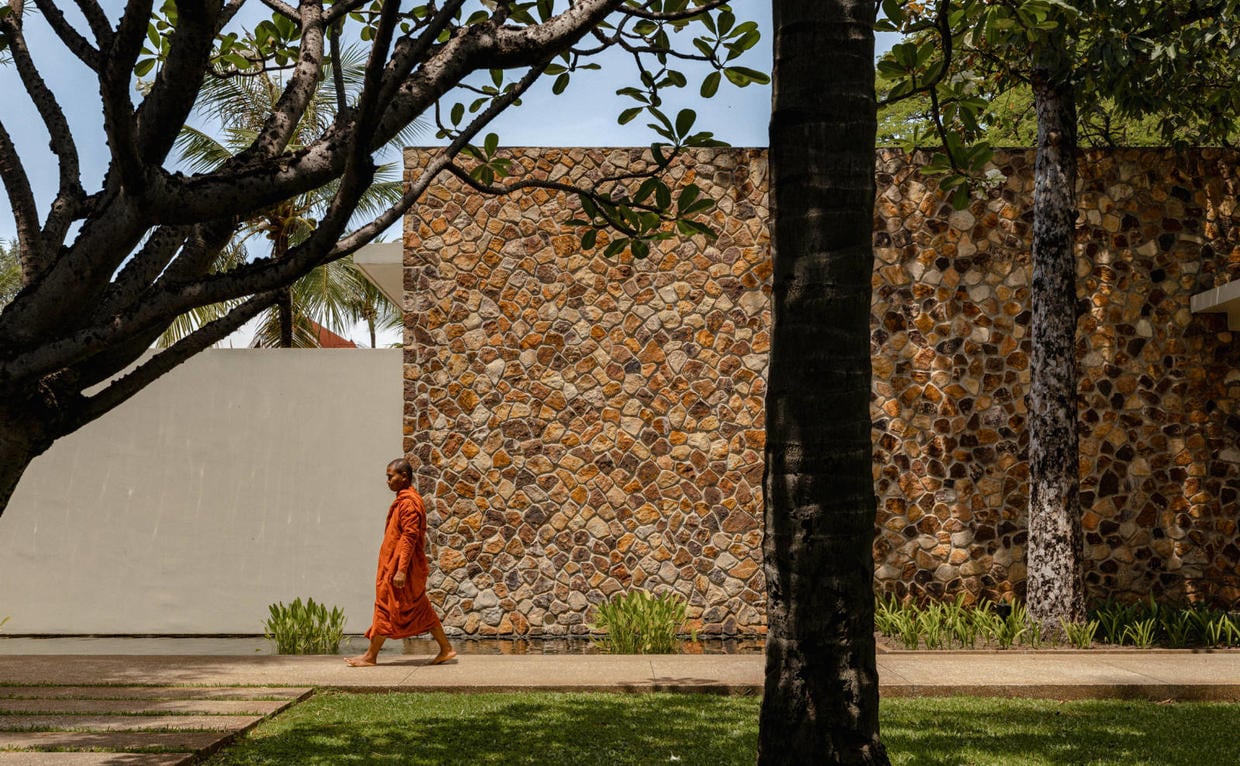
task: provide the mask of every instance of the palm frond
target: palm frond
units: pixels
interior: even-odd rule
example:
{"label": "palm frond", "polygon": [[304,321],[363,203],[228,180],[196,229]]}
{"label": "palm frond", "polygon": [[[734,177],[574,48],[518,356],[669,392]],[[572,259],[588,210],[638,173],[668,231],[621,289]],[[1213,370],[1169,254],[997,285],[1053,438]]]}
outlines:
{"label": "palm frond", "polygon": [[181,160],[191,172],[210,172],[232,157],[233,153],[213,137],[202,131],[187,125],[183,127],[176,140],[175,147]]}
{"label": "palm frond", "polygon": [[12,301],[21,288],[22,284],[23,273],[18,250],[18,242],[0,240],[0,310]]}

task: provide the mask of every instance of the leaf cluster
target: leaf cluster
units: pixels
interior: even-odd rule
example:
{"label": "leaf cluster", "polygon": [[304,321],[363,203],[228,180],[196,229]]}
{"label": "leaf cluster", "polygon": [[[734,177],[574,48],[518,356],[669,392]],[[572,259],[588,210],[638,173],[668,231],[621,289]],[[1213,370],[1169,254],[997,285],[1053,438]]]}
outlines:
{"label": "leaf cluster", "polygon": [[299,596],[289,605],[279,602],[269,605],[269,615],[263,625],[265,637],[275,643],[278,654],[304,655],[309,654],[338,654],[340,642],[343,638],[345,617],[339,606],[328,609],[326,605],[315,602],[313,598],[309,598],[304,604]]}
{"label": "leaf cluster", "polygon": [[596,622],[590,628],[604,635],[594,637],[595,641],[609,652],[616,654],[677,654],[677,637],[684,624],[687,611],[687,603],[683,597],[671,592],[656,596],[645,590],[635,590],[625,594],[620,594],[596,607]]}
{"label": "leaf cluster", "polygon": [[929,166],[957,206],[966,204],[990,157],[990,147],[1006,143],[1025,145],[1035,136],[1031,85],[1038,80],[1070,88],[1077,108],[1081,140],[1094,145],[1228,143],[1233,139],[1240,110],[1240,45],[1233,19],[1239,4],[1231,0],[1174,0],[1158,3],[1136,3],[1119,0],[942,0],[933,3],[910,0],[883,0],[876,29],[905,35],[878,63],[880,103],[886,108],[909,100],[882,134],[901,145],[937,148]]}

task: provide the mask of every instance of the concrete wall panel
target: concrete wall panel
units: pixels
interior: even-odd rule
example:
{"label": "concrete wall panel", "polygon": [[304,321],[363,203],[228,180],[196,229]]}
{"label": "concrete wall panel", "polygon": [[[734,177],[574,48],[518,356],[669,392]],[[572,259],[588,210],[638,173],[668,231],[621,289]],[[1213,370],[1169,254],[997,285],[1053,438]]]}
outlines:
{"label": "concrete wall panel", "polygon": [[397,350],[296,350],[213,350],[193,358],[108,415],[54,445],[29,468],[0,523],[0,617],[11,617],[4,630],[11,634],[188,634],[259,633],[269,603],[308,597],[344,608],[350,632],[369,626],[375,559],[391,494],[383,481],[385,463],[401,454],[401,352]]}

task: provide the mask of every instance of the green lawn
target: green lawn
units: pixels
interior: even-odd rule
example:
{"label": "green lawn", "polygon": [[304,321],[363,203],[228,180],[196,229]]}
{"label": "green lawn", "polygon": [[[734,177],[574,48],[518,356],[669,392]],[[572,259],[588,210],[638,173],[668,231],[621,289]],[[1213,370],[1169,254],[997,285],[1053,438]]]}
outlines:
{"label": "green lawn", "polygon": [[[755,763],[759,699],[667,694],[364,694],[321,693],[252,731],[246,738],[207,762],[215,766],[226,764],[701,764],[708,766]],[[1240,705],[1100,701],[1068,702],[966,698],[884,699],[882,710],[883,736],[895,764],[1009,764],[1016,766],[1096,764],[1203,765],[1240,763]]]}

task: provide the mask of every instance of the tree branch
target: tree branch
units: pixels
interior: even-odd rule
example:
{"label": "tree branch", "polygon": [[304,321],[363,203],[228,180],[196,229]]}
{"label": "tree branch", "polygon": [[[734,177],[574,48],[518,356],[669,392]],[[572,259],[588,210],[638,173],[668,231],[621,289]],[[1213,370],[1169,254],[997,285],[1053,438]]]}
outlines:
{"label": "tree branch", "polygon": [[225,338],[274,302],[277,296],[275,291],[256,295],[230,311],[224,316],[201,327],[98,392],[85,398],[85,405],[79,410],[82,418],[78,425],[90,422],[126,401],[153,381],[192,356]]}
{"label": "tree branch", "polygon": [[57,6],[47,0],[34,0],[36,5],[63,44],[81,61],[94,71],[98,71],[99,61],[99,51],[95,48],[68,23],[63,14]]}
{"label": "tree branch", "polygon": [[679,12],[656,12],[647,10],[642,6],[624,6],[619,9],[620,13],[626,16],[654,21],[675,21],[692,19],[708,12],[730,4],[733,0],[714,0]]}
{"label": "tree branch", "polygon": [[111,25],[105,13],[94,0],[76,0],[76,4],[85,18],[95,37],[98,49],[102,51],[111,44],[113,32]]}
{"label": "tree branch", "polygon": [[[449,172],[471,188],[482,193],[492,195],[505,195],[527,189],[542,189],[586,196],[601,204],[598,213],[611,227],[630,237],[639,237],[640,233],[606,211],[606,207],[614,204],[613,201],[593,191],[568,184],[534,179],[526,179],[505,185],[484,184],[474,179],[462,168],[455,164],[451,164],[446,168]],[[639,206],[648,209],[653,209],[648,206]]]}
{"label": "tree branch", "polygon": [[14,217],[18,234],[19,254],[22,266],[22,286],[29,285],[40,270],[41,259],[37,255],[42,251],[37,207],[25,168],[5,126],[0,121],[0,180],[4,185]]}
{"label": "tree branch", "polygon": [[138,253],[131,258],[110,286],[106,296],[94,311],[94,316],[101,319],[118,313],[132,306],[142,293],[150,287],[172,260],[178,249],[184,244],[191,231],[190,226],[162,226],[151,235]]}
{"label": "tree branch", "polygon": [[299,24],[303,22],[298,10],[279,0],[262,0],[260,1],[274,12],[283,16]]}
{"label": "tree branch", "polygon": [[274,156],[286,147],[309,103],[314,97],[323,61],[324,40],[323,10],[321,1],[302,2],[300,7],[301,41],[297,63],[283,93],[250,148],[239,157],[239,161],[244,162],[247,155]]}
{"label": "tree branch", "polygon": [[539,66],[532,68],[514,86],[510,91],[497,98],[482,112],[432,160],[416,182],[410,183],[400,200],[370,223],[356,230],[340,240],[329,256],[330,260],[350,254],[366,244],[400,219],[421,196],[440,172],[448,168],[452,161],[490,122],[524,94],[541,76],[550,59]]}
{"label": "tree branch", "polygon": [[[21,27],[19,14],[10,14],[0,25],[8,39],[13,60],[24,87],[40,115],[51,140],[50,146],[58,161],[59,181],[57,203],[63,207],[86,196],[81,186],[79,158],[73,135],[63,111],[56,98],[43,79],[30,54]],[[30,239],[29,244],[41,270],[45,268],[49,257],[46,244],[41,239]],[[49,220],[49,228],[60,229],[54,218]],[[33,273],[26,277],[33,280]]]}
{"label": "tree branch", "polygon": [[114,165],[122,185],[136,195],[141,196],[145,187],[144,169],[141,163],[134,110],[130,95],[131,74],[144,39],[152,8],[152,0],[136,0],[126,5],[126,10],[106,52],[101,55],[100,84],[104,110],[104,127]]}
{"label": "tree branch", "polygon": [[366,0],[349,0],[346,2],[335,2],[328,11],[325,17],[325,22],[329,25],[336,23],[342,19],[350,13],[359,9],[368,1]]}
{"label": "tree branch", "polygon": [[192,110],[198,87],[188,87],[189,82],[197,84],[209,62],[218,21],[214,5],[182,0],[178,4],[178,22],[170,40],[168,56],[156,75],[153,85],[136,113],[136,140],[142,164],[149,167],[161,165],[174,145],[179,130]]}

